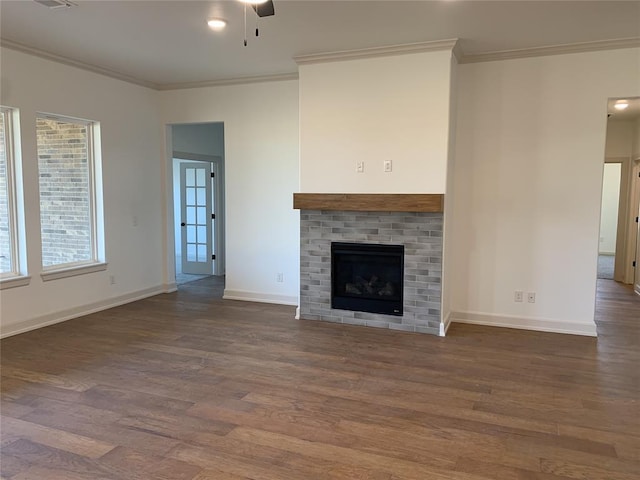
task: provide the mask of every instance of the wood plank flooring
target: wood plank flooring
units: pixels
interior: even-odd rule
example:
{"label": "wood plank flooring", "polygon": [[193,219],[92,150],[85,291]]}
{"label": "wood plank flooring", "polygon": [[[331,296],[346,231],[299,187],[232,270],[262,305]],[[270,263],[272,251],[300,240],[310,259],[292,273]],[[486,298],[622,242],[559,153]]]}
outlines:
{"label": "wood plank flooring", "polygon": [[292,307],[219,300],[212,292],[220,290],[213,277],[188,284],[177,293],[162,295],[3,340],[1,344],[2,365],[1,442],[0,476],[13,480],[156,480],[434,479],[471,480],[636,480],[640,478],[640,299],[631,290],[607,280],[599,281],[597,315],[599,339],[594,338],[454,324],[446,338],[343,325],[294,320]]}

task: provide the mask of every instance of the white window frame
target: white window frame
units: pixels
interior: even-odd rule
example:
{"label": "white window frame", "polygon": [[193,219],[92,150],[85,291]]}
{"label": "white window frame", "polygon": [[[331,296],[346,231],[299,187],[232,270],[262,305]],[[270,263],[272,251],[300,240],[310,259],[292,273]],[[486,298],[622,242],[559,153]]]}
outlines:
{"label": "white window frame", "polygon": [[3,119],[5,127],[5,141],[7,188],[8,217],[11,264],[12,268],[11,272],[0,273],[0,290],[27,285],[30,283],[30,277],[27,272],[26,246],[22,167],[21,148],[19,131],[20,121],[18,109],[4,106],[0,106],[0,114]]}
{"label": "white window frame", "polygon": [[43,266],[40,275],[43,281],[47,281],[106,270],[108,265],[105,258],[104,219],[102,182],[102,168],[100,122],[50,113],[37,112],[36,118],[68,123],[80,124],[86,126],[87,132],[87,158],[89,183],[91,260],[47,266]]}

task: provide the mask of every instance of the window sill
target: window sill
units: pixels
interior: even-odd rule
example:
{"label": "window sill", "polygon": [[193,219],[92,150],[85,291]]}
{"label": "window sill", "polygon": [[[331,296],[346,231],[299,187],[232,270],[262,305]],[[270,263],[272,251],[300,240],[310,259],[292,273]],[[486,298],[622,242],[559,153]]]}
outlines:
{"label": "window sill", "polygon": [[93,264],[77,266],[47,271],[40,274],[41,278],[45,282],[58,279],[87,274],[106,270],[108,263],[95,263]]}
{"label": "window sill", "polygon": [[31,280],[31,276],[26,275],[22,276],[18,276],[0,279],[0,290],[12,288],[29,285]]}

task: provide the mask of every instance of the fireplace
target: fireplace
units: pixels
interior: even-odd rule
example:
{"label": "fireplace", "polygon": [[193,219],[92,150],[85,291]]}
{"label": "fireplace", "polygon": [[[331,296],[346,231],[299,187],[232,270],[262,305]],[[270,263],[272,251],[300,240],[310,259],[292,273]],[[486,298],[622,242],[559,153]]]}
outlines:
{"label": "fireplace", "polygon": [[[443,238],[443,195],[419,194],[294,194],[294,208],[300,209],[300,302],[296,317],[306,320],[314,320],[441,335],[441,293]],[[349,245],[382,247],[399,246],[403,251],[398,282],[385,272],[379,273],[370,269],[354,273],[353,266],[347,267],[353,280],[342,279],[343,286],[334,287],[334,280],[345,274],[335,273],[332,244],[342,250],[347,261],[359,260],[351,250],[343,248],[345,244]],[[364,300],[387,300],[382,296],[392,292],[397,304],[385,313],[377,313],[379,304],[368,311],[360,305],[347,306],[343,303]],[[367,289],[359,284],[370,283],[369,287],[381,289],[368,298],[361,292]],[[353,284],[349,287],[351,294],[346,294],[347,283]]]}
{"label": "fireplace", "polygon": [[331,242],[331,308],[335,309],[403,316],[404,246],[360,243]]}

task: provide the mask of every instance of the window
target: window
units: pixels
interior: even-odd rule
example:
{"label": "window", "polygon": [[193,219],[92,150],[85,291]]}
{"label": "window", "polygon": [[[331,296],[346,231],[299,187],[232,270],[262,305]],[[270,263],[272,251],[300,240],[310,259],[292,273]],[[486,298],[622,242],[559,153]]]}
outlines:
{"label": "window", "polygon": [[[39,113],[37,120],[37,145],[40,197],[40,209],[43,279],[47,280],[106,268],[104,257],[100,179],[98,124],[94,122]],[[63,270],[67,273],[55,275]],[[90,268],[97,265],[103,268]]]}
{"label": "window", "polygon": [[26,254],[24,242],[24,212],[22,198],[22,179],[19,152],[19,136],[15,134],[19,123],[17,110],[6,107],[0,107],[0,288],[5,288],[28,284],[29,278],[26,274]]}

